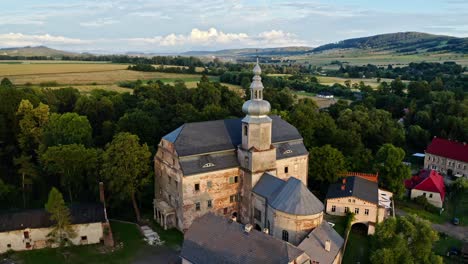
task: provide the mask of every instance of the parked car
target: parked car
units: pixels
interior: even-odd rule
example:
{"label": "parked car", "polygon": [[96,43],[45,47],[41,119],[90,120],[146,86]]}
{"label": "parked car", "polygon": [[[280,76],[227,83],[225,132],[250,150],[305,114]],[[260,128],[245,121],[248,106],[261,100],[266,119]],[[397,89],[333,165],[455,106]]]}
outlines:
{"label": "parked car", "polygon": [[459,218],[456,218],[456,217],[452,219],[452,224],[457,225],[461,224],[460,223],[460,222]]}

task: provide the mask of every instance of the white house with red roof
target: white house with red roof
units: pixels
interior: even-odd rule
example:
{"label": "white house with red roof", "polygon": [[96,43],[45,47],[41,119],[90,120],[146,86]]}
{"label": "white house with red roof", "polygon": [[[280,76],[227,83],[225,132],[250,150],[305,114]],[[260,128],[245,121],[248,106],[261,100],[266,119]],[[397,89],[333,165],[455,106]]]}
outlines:
{"label": "white house with red roof", "polygon": [[468,177],[468,145],[465,143],[434,137],[432,141],[428,147],[425,152],[424,168],[436,170],[441,173],[449,176],[464,177]]}
{"label": "white house with red roof", "polygon": [[421,196],[425,196],[429,203],[439,208],[443,208],[443,202],[445,198],[446,192],[444,181],[443,177],[435,170],[422,170],[419,175],[416,175],[409,179],[405,181],[405,187],[410,190],[410,195],[411,199]]}

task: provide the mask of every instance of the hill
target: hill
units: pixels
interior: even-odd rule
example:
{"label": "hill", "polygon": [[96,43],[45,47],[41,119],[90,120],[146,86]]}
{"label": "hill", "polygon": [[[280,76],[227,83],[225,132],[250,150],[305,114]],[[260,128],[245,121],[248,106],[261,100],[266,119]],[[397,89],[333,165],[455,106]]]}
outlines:
{"label": "hill", "polygon": [[24,56],[28,57],[37,56],[57,57],[68,56],[78,56],[81,54],[77,53],[76,53],[58,50],[46,47],[47,46],[39,46],[33,47],[27,46],[27,47],[5,48],[1,48],[0,51],[0,56]]}
{"label": "hill", "polygon": [[239,57],[262,56],[287,56],[298,55],[306,53],[311,51],[312,49],[311,47],[297,46],[299,47],[292,46],[290,47],[266,48],[257,49],[255,48],[233,49],[227,49],[215,51],[190,51],[179,54],[185,56],[206,56],[229,57]]}
{"label": "hill", "polygon": [[468,53],[468,38],[459,38],[450,36],[438,35],[416,32],[399,32],[397,33],[383,34],[379,35],[349,39],[340,41],[336,43],[327,44],[313,49],[313,53],[345,49],[357,49],[365,51],[368,50],[399,54],[406,53],[419,53],[442,52]]}

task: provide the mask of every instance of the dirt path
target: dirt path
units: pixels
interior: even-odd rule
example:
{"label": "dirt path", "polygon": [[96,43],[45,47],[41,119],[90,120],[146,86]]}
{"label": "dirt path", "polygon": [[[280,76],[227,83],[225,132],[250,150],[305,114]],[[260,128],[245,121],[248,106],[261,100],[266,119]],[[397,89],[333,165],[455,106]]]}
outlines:
{"label": "dirt path", "polygon": [[[443,224],[437,224],[433,223],[431,224],[432,226],[436,231],[444,233],[450,236],[463,241],[468,242],[468,226],[462,226],[458,225],[458,226],[452,224],[448,222],[447,222]],[[396,208],[395,212],[397,216],[404,216],[408,214],[404,211],[400,209]]]}

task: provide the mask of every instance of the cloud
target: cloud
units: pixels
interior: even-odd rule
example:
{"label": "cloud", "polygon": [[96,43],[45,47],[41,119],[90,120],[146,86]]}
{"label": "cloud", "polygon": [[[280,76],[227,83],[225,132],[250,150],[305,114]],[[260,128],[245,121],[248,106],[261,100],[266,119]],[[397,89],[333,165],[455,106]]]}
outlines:
{"label": "cloud", "polygon": [[46,16],[40,15],[32,15],[6,14],[2,14],[2,16],[0,16],[0,25],[43,25],[46,18]]}
{"label": "cloud", "polygon": [[84,27],[99,27],[115,24],[120,22],[116,20],[111,18],[99,18],[99,19],[92,21],[81,22],[80,25]]}
{"label": "cloud", "polygon": [[174,33],[163,36],[157,36],[150,38],[131,38],[125,40],[137,45],[151,44],[164,47],[171,46],[212,47],[219,45],[228,46],[239,45],[239,47],[252,46],[266,46],[270,47],[298,45],[305,45],[304,41],[297,39],[297,35],[279,30],[274,30],[262,32],[256,35],[249,35],[246,33],[226,33],[215,28],[210,28],[207,30],[201,30],[197,28],[193,28],[190,33],[186,35]]}
{"label": "cloud", "polygon": [[90,43],[90,41],[80,40],[82,39],[69,38],[61,36],[55,36],[47,34],[39,35],[29,35],[18,33],[9,33],[5,34],[0,34],[0,47],[15,47],[30,46],[47,45],[58,46],[81,45]]}

